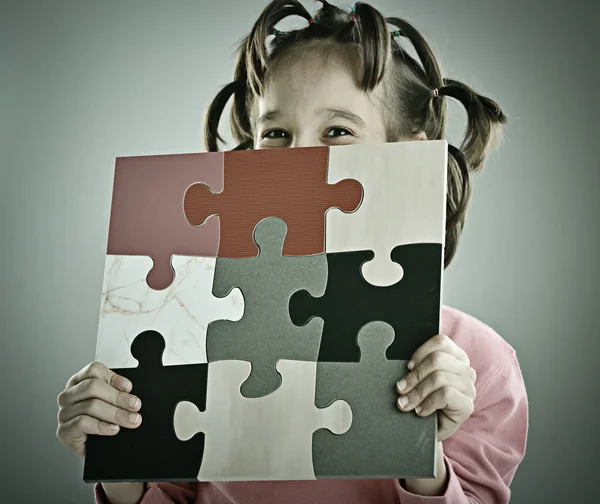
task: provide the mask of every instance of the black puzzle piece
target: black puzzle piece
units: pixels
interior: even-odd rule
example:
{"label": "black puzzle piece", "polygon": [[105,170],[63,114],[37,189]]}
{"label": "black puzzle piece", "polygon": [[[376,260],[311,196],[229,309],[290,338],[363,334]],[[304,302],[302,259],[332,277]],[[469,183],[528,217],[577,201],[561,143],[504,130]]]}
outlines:
{"label": "black puzzle piece", "polygon": [[324,319],[323,331],[318,358],[318,362],[360,362],[360,352],[357,342],[357,335],[364,325],[373,321],[382,321],[391,325],[396,337],[386,351],[386,359],[391,360],[408,360],[423,343],[438,333],[440,318],[442,263],[443,246],[439,243],[419,243],[397,246],[392,250],[391,259],[403,268],[403,277],[394,285],[384,287],[371,285],[362,277],[362,264],[374,258],[374,253],[368,250],[327,254],[328,268],[328,279],[325,293],[322,297],[314,298],[305,290],[295,292],[291,297],[289,303],[290,318],[295,325],[304,325],[315,316]]}
{"label": "black puzzle piece", "polygon": [[137,368],[112,369],[114,372],[130,380],[133,385],[132,393],[141,399],[142,405],[139,411],[142,416],[142,424],[136,429],[121,428],[115,436],[88,436],[84,472],[84,482],[163,481],[196,481],[203,457],[205,438],[203,432],[184,442],[177,438],[173,426],[174,410],[180,401],[191,401],[203,412],[206,406],[208,363],[198,364],[162,366],[162,357],[165,347],[165,341],[161,334],[155,331],[144,331],[137,336],[131,346],[132,355],[140,362]]}

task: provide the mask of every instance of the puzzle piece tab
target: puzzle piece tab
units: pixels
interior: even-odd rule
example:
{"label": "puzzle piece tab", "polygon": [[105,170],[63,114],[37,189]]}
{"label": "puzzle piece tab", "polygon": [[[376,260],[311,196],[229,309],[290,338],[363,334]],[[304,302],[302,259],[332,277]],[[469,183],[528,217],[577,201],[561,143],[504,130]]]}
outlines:
{"label": "puzzle piece tab", "polygon": [[212,288],[216,258],[173,256],[172,260],[175,271],[175,281],[166,289],[158,291],[151,289],[145,279],[152,266],[152,259],[148,257],[107,255],[95,358],[109,367],[130,368],[137,364],[129,350],[133,339],[142,332],[150,329],[158,331],[166,341],[166,349],[163,359],[164,366],[207,362],[206,351],[206,334],[208,322],[217,319],[241,320],[244,310],[244,299],[239,289],[234,289],[225,297],[218,298],[212,295]]}
{"label": "puzzle piece tab", "polygon": [[327,183],[329,147],[308,147],[291,149],[267,149],[248,151],[233,151],[225,153],[224,188],[222,192],[214,188],[210,189],[202,184],[193,184],[185,194],[184,209],[189,222],[194,226],[202,226],[207,218],[219,214],[221,231],[218,256],[232,258],[256,257],[259,251],[252,239],[254,228],[263,219],[269,217],[280,217],[288,224],[288,235],[283,250],[283,256],[306,256],[325,253],[325,213],[330,208],[339,208],[346,212],[354,211],[360,204],[362,197],[362,186],[354,180],[341,180],[331,185]]}
{"label": "puzzle piece tab", "polygon": [[153,260],[153,266],[147,272],[147,284],[158,291],[172,284],[174,274],[171,264],[171,255],[216,257],[219,245],[219,218],[215,217],[208,220],[202,228],[195,228],[190,225],[183,211],[183,201],[186,190],[193,184],[200,182],[205,183],[217,192],[223,190],[223,153],[201,153],[117,158],[115,169],[107,251],[111,255],[150,256]]}
{"label": "puzzle piece tab", "polygon": [[403,277],[396,284],[386,287],[375,286],[367,282],[361,274],[361,265],[373,258],[373,251],[361,251],[332,254],[327,254],[328,278],[325,294],[317,299],[305,291],[296,292],[290,297],[289,308],[290,318],[294,324],[301,325],[315,317],[320,317],[324,322],[318,360],[324,362],[358,362],[360,355],[356,337],[361,327],[370,322],[377,320],[389,323],[395,331],[395,341],[386,349],[387,360],[409,360],[419,346],[438,333],[441,307],[442,247],[439,243],[425,244],[398,245],[392,252],[392,260],[402,265]]}
{"label": "puzzle piece tab", "polygon": [[362,144],[330,147],[328,182],[332,184],[345,179],[357,179],[363,186],[364,196],[359,209],[355,212],[346,214],[334,209],[327,212],[325,249],[327,253],[346,252],[360,250],[372,250],[375,256],[362,266],[362,273],[366,281],[376,286],[389,286],[399,281],[402,275],[402,263],[396,265],[390,257],[390,252],[398,245],[425,243],[439,243],[443,245],[445,240],[445,222],[447,155],[447,140],[413,141],[371,145]]}
{"label": "puzzle piece tab", "polygon": [[240,361],[220,361],[209,364],[206,412],[200,412],[197,406],[188,401],[177,404],[173,424],[177,437],[185,441],[200,432],[205,433],[206,440],[202,463],[197,477],[199,481],[217,481],[315,479],[312,461],[311,438],[316,429],[327,429],[335,435],[346,433],[352,424],[352,411],[345,401],[333,401],[325,408],[316,408],[314,398],[317,363],[280,360],[275,367],[282,377],[282,386],[273,393],[259,399],[249,399],[241,395],[240,386],[250,374],[251,363]]}
{"label": "puzzle piece tab", "polygon": [[437,435],[437,414],[421,417],[414,412],[401,412],[396,405],[397,396],[396,382],[409,371],[406,365],[408,361],[390,361],[385,358],[385,349],[394,339],[394,331],[389,324],[378,321],[365,325],[358,335],[361,357],[359,363],[317,362],[316,396],[315,404],[319,407],[324,407],[339,399],[346,400],[352,409],[353,419],[351,428],[343,436],[335,436],[324,430],[314,432],[312,448],[315,474],[318,479],[359,477],[366,478],[421,478],[434,476]]}
{"label": "puzzle piece tab", "polygon": [[136,429],[123,428],[114,436],[88,436],[84,472],[84,481],[89,482],[158,481],[195,481],[202,460],[204,448],[204,434],[199,434],[186,443],[178,440],[173,427],[173,417],[177,403],[184,400],[191,401],[201,410],[205,410],[208,364],[198,364],[162,367],[161,358],[166,343],[157,331],[145,331],[134,339],[131,348],[132,355],[140,362],[137,368],[113,369],[114,372],[129,379],[133,385],[132,393],[138,396],[142,403],[140,411],[142,422]]}
{"label": "puzzle piece tab", "polygon": [[282,378],[275,372],[275,364],[279,359],[317,361],[323,324],[322,320],[316,319],[301,327],[295,326],[290,319],[288,303],[293,292],[303,289],[310,291],[316,296],[324,294],[327,277],[327,261],[324,254],[302,257],[285,257],[281,255],[287,227],[285,222],[277,218],[268,218],[257,224],[254,237],[261,254],[255,258],[235,259],[217,258],[213,292],[214,296],[226,296],[233,287],[240,287],[244,299],[245,309],[243,318],[237,322],[217,320],[209,324],[207,332],[207,355],[209,363],[219,360],[248,360],[252,362],[252,372],[249,380],[242,385],[243,396],[256,398],[269,394],[279,387]]}

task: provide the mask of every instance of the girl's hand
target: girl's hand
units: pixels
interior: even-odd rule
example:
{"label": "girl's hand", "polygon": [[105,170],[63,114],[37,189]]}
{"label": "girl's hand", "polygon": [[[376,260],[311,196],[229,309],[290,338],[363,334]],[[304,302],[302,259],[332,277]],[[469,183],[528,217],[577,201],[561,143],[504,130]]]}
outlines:
{"label": "girl's hand", "polygon": [[129,381],[113,372],[103,364],[94,362],[84,368],[68,380],[65,390],[58,395],[57,401],[59,408],[57,417],[58,421],[57,436],[61,443],[74,452],[81,458],[85,458],[85,445],[88,434],[93,434],[110,436],[118,433],[120,427],[137,428],[141,422],[141,416],[135,412],[139,410],[142,402],[135,396],[128,393],[133,386]]}
{"label": "girl's hand", "polygon": [[414,353],[409,366],[410,372],[397,383],[397,390],[399,394],[398,407],[403,411],[415,410],[417,414],[424,417],[438,410],[438,443],[450,437],[472,413],[474,409],[476,371],[470,365],[468,355],[448,337],[444,335],[436,335],[425,343]]}

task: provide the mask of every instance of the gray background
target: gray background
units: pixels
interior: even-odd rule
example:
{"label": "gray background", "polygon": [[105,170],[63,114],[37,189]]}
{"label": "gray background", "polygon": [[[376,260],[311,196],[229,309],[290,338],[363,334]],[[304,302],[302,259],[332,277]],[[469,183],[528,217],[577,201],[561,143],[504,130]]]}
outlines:
{"label": "gray background", "polygon": [[[124,1],[4,0],[0,9],[0,126],[1,130],[0,231],[2,434],[1,501],[79,503],[92,501],[92,488],[82,482],[82,464],[56,441],[56,397],[69,377],[94,358],[94,354],[115,156],[194,152],[203,149],[200,133],[204,108],[218,87],[232,79],[234,45],[247,31],[267,0]],[[456,258],[445,276],[444,302],[476,316],[497,330],[518,352],[530,399],[530,431],[527,454],[512,485],[514,503],[592,502],[597,494],[597,374],[592,374],[598,357],[597,302],[600,294],[598,268],[600,171],[596,152],[598,95],[597,33],[598,3],[580,0],[568,3],[514,0],[468,0],[403,2],[378,0],[373,3],[387,15],[404,16],[420,28],[441,57],[447,76],[458,78],[498,100],[512,119],[506,142],[477,179],[468,223]],[[453,106],[449,140],[457,145],[462,137],[463,111]]]}

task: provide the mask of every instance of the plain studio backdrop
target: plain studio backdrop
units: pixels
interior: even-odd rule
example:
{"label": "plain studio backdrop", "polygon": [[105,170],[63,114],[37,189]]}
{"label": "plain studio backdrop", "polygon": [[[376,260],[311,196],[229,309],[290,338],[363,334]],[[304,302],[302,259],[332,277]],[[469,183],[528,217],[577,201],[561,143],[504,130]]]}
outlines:
{"label": "plain studio backdrop", "polygon": [[[218,88],[232,80],[236,45],[268,0],[39,0],[3,0],[0,9],[0,219],[0,293],[2,406],[0,500],[4,502],[59,502],[63,504],[92,502],[92,487],[82,482],[82,463],[56,440],[56,398],[70,376],[94,359],[115,157],[204,151],[201,139],[203,113]],[[566,2],[507,0],[398,1],[376,0],[372,3],[386,15],[404,17],[420,28],[441,59],[447,76],[457,78],[498,101],[512,120],[503,147],[490,158],[482,175],[475,177],[473,200],[458,254],[445,274],[443,302],[477,317],[498,331],[517,351],[530,399],[530,427],[527,453],[512,484],[513,504],[595,502],[598,480],[598,325],[600,225],[598,143],[598,3],[585,0]],[[457,146],[463,138],[464,112],[455,104],[450,109],[449,141]],[[305,4],[310,11],[320,6],[311,1]]]}

